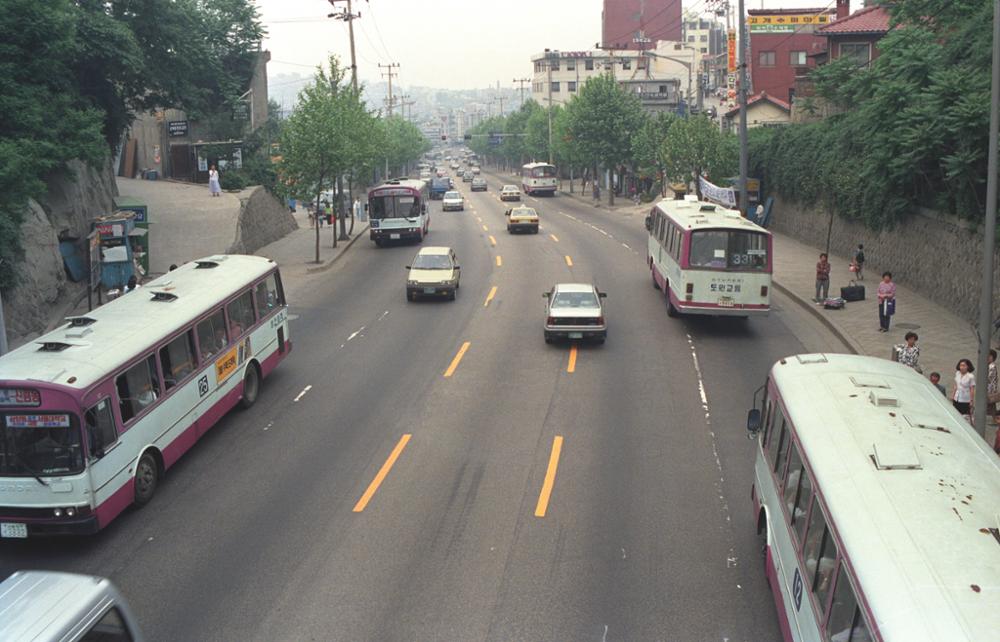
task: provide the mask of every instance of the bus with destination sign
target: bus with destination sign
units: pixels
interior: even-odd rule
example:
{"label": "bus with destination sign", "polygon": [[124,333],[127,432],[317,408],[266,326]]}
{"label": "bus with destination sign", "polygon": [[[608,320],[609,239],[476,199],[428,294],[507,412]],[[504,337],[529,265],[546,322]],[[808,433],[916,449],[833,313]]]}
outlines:
{"label": "bus with destination sign", "polygon": [[291,351],[288,317],[278,266],[264,257],[220,255],[188,263],[84,315],[70,318],[60,327],[0,358],[0,538],[24,538],[43,535],[92,533],[104,527],[130,505],[144,506],[152,499],[162,475],[225,414],[238,404],[248,408],[258,399],[263,381]]}
{"label": "bus with destination sign", "polygon": [[370,238],[379,247],[390,241],[414,240],[420,243],[429,232],[430,217],[427,203],[430,199],[428,184],[423,180],[401,179],[392,179],[368,191]]}

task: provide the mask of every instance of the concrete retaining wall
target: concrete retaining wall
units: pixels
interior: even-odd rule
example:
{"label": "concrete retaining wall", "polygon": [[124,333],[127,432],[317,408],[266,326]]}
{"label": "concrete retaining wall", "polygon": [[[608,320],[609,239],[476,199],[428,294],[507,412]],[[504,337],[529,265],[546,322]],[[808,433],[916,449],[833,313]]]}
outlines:
{"label": "concrete retaining wall", "polygon": [[235,240],[227,252],[235,254],[252,254],[262,247],[283,237],[299,227],[290,210],[260,185],[252,190],[248,196],[241,199]]}
{"label": "concrete retaining wall", "polygon": [[[957,315],[974,324],[978,318],[981,282],[981,229],[971,221],[930,211],[922,210],[914,213],[903,223],[890,230],[873,231],[862,223],[835,216],[830,237],[830,250],[832,254],[851,258],[859,243],[863,243],[866,259],[866,280],[874,284],[884,270],[892,272],[895,280],[918,291],[922,295],[953,310]],[[818,248],[825,248],[830,221],[830,213],[820,208],[809,208],[776,196],[770,228]],[[999,261],[994,258],[994,318],[1000,317],[1000,274],[995,267]]]}

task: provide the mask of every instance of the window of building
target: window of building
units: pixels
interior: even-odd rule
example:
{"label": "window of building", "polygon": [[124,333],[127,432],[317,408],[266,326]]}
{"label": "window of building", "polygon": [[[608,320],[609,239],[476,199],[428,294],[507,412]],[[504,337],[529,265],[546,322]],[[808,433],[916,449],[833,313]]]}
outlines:
{"label": "window of building", "polygon": [[156,401],[161,392],[156,366],[156,360],[154,356],[150,355],[117,377],[116,384],[119,400],[121,418],[123,423],[127,423]]}
{"label": "window of building", "polygon": [[658,93],[662,94],[667,93],[667,85],[662,84],[658,86]]}
{"label": "window of building", "polygon": [[691,30],[694,30],[698,28],[698,23],[696,22],[688,22],[687,24],[687,28]]}
{"label": "window of building", "polygon": [[759,66],[775,66],[775,51],[763,51],[759,53]]}
{"label": "window of building", "polygon": [[536,61],[534,65],[534,69],[536,73],[542,72],[545,70],[544,67],[544,63],[540,61]]}
{"label": "window of building", "polygon": [[574,71],[576,68],[576,62],[574,59],[570,59],[566,61],[566,70],[569,71]]}
{"label": "window of building", "polygon": [[706,35],[700,35],[699,40],[701,42],[708,42],[708,36]]}
{"label": "window of building", "polygon": [[593,59],[586,59],[584,65],[585,63],[585,70],[593,70],[594,68],[594,63]]}
{"label": "window of building", "polygon": [[570,92],[576,92],[577,90],[577,82],[575,81],[568,81],[567,84],[567,91]]}
{"label": "window of building", "polygon": [[164,376],[165,389],[168,390],[175,386],[195,370],[195,351],[193,333],[188,331],[173,340],[161,349],[159,353],[161,366]]}
{"label": "window of building", "polygon": [[228,344],[228,338],[223,313],[221,309],[211,316],[198,323],[196,330],[200,354],[203,361],[209,360],[224,349]]}
{"label": "window of building", "polygon": [[842,562],[839,567],[831,612],[827,625],[827,638],[833,640],[849,640],[853,642],[870,642],[872,638],[858,604],[854,591],[848,578],[846,567]]}
{"label": "window of building", "polygon": [[853,59],[860,66],[868,63],[871,59],[871,47],[869,43],[842,43],[839,45],[840,57]]}
{"label": "window of building", "polygon": [[637,69],[642,70],[646,69],[648,66],[648,59],[645,57],[639,57],[637,60]]}
{"label": "window of building", "polygon": [[631,68],[631,60],[626,58],[622,60],[622,69],[625,70],[630,70]]}
{"label": "window of building", "polygon": [[555,93],[556,93],[560,91],[560,84],[558,81],[555,81],[551,82],[551,91]]}
{"label": "window of building", "polygon": [[706,30],[711,28],[711,24],[707,21],[705,20],[701,20],[699,24],[699,28],[703,30]]}
{"label": "window of building", "polygon": [[230,335],[232,339],[236,339],[245,333],[254,325],[255,319],[254,315],[252,293],[248,290],[226,306],[229,319],[230,329]]}
{"label": "window of building", "polygon": [[117,436],[110,398],[105,398],[87,410],[85,416],[91,457],[100,457],[112,445],[117,441]]}
{"label": "window of building", "polygon": [[807,51],[790,51],[790,65],[797,66],[803,66],[807,64]]}
{"label": "window of building", "polygon": [[708,52],[708,48],[706,47],[701,47],[700,49],[700,53],[704,54]]}
{"label": "window of building", "polygon": [[554,58],[555,59],[551,59],[549,64],[552,71],[558,71],[560,68],[560,64],[559,60]]}
{"label": "window of building", "polygon": [[695,42],[696,38],[697,37],[693,35],[689,35],[687,38],[687,42]]}

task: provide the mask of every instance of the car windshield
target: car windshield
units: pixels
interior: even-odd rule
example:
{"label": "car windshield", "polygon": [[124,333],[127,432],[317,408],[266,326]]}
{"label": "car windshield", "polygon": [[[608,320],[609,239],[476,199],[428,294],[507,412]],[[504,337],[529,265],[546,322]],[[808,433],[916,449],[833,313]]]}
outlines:
{"label": "car windshield", "polygon": [[450,256],[441,254],[418,254],[412,264],[412,269],[451,269],[452,265]]}
{"label": "car windshield", "polygon": [[84,467],[84,457],[81,445],[81,434],[75,417],[69,413],[40,413],[36,414],[5,414],[0,422],[0,476],[32,476],[74,474],[82,471]]}
{"label": "car windshield", "polygon": [[519,208],[512,210],[512,216],[536,216],[537,214],[535,210],[531,208]]}
{"label": "car windshield", "polygon": [[369,216],[373,219],[398,218],[412,218],[420,215],[420,206],[419,199],[412,195],[397,195],[385,196],[375,195],[370,198]]}
{"label": "car windshield", "polygon": [[692,233],[689,260],[690,267],[759,271],[766,270],[768,265],[767,237],[765,233],[723,229],[719,230],[705,230]]}
{"label": "car windshield", "polygon": [[456,191],[450,191],[446,193],[444,198],[449,199],[459,199],[461,198],[460,194]]}
{"label": "car windshield", "polygon": [[518,191],[516,187],[511,185],[506,185],[508,186],[504,186],[502,191],[509,192],[514,192]]}
{"label": "car windshield", "polygon": [[551,306],[554,308],[595,308],[599,307],[598,299],[593,292],[558,292],[555,296]]}

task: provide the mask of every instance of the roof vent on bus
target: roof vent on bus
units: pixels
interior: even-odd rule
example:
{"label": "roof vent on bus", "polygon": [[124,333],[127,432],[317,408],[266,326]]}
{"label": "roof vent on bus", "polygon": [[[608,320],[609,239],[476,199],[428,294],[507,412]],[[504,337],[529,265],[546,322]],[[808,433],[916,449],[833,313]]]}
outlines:
{"label": "roof vent on bus", "polygon": [[75,327],[71,326],[65,333],[66,338],[81,338],[93,332],[93,328],[87,327]]}
{"label": "roof vent on bus", "polygon": [[796,355],[796,358],[800,364],[807,365],[807,364],[828,363],[828,360],[825,354],[819,353],[813,354],[804,354]]}
{"label": "roof vent on bus", "polygon": [[684,196],[684,202],[698,202],[698,198],[697,195],[693,194],[687,194],[685,195]]}
{"label": "roof vent on bus", "polygon": [[44,341],[42,342],[37,342],[40,346],[38,351],[43,352],[60,352],[72,346],[73,343],[53,341]]}
{"label": "roof vent on bus", "polygon": [[900,403],[898,398],[890,394],[873,390],[869,392],[869,401],[876,407],[899,407]]}
{"label": "roof vent on bus", "polygon": [[932,430],[940,432],[951,433],[950,429],[943,425],[944,422],[928,417],[916,416],[908,414],[904,414],[905,421],[914,429]]}
{"label": "roof vent on bus", "polygon": [[218,267],[222,258],[220,257],[212,257],[214,258],[199,260],[195,261],[196,264],[195,269],[212,269]]}
{"label": "roof vent on bus", "polygon": [[716,206],[711,204],[702,204],[699,209],[699,211],[706,212],[713,212],[716,210]]}
{"label": "roof vent on bus", "polygon": [[65,321],[66,320],[72,328],[76,328],[88,326],[96,322],[97,320],[91,317],[81,316],[76,316],[74,317],[66,317]]}
{"label": "roof vent on bus", "polygon": [[916,452],[910,444],[896,439],[881,439],[872,444],[872,458],[878,470],[913,470],[922,468]]}
{"label": "roof vent on bus", "polygon": [[161,291],[154,291],[152,294],[151,301],[158,302],[172,302],[178,299],[177,295],[169,292]]}
{"label": "roof vent on bus", "polygon": [[853,375],[849,378],[855,386],[861,388],[872,388],[889,389],[890,385],[885,380],[878,377],[862,375]]}

